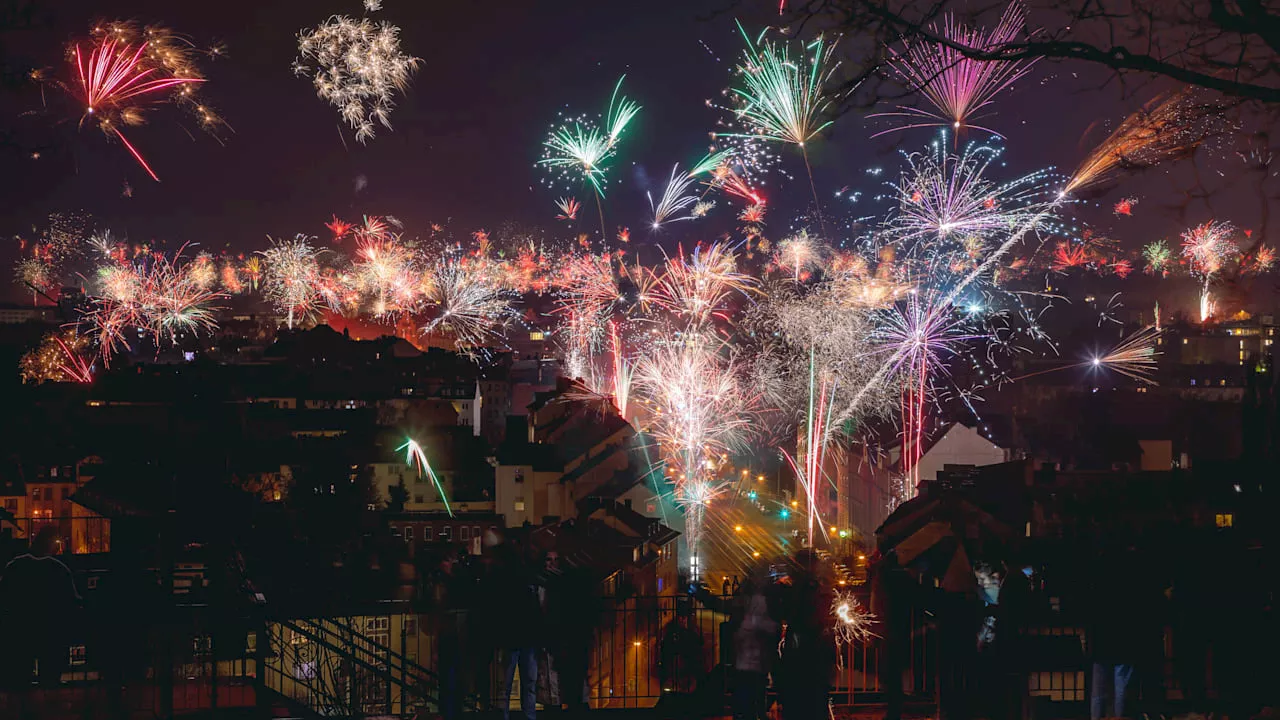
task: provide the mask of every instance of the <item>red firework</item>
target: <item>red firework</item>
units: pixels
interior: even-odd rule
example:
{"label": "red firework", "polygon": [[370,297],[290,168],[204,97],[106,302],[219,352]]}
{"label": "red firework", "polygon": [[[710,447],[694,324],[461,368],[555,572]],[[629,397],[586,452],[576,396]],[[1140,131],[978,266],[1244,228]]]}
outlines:
{"label": "red firework", "polygon": [[332,233],[334,242],[338,242],[352,230],[354,225],[338,218],[334,215],[331,222],[325,224],[325,226]]}
{"label": "red firework", "polygon": [[77,95],[86,107],[81,123],[92,115],[104,133],[116,136],[152,178],[158,182],[157,176],[140,153],[123,134],[121,127],[141,124],[143,107],[161,100],[163,95],[185,85],[202,82],[201,78],[181,77],[168,74],[162,66],[153,64],[145,54],[147,46],[144,42],[136,48],[128,44],[120,45],[114,39],[96,40],[86,59],[79,45],[75,46],[73,53],[76,71]]}

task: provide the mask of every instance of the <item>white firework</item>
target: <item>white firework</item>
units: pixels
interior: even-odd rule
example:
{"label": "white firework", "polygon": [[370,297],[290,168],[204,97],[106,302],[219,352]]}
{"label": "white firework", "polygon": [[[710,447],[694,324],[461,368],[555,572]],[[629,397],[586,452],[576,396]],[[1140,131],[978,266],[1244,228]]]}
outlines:
{"label": "white firework", "polygon": [[298,35],[299,56],[292,65],[296,76],[310,75],[318,95],[338,109],[343,118],[355,132],[356,140],[363,143],[375,136],[375,122],[390,129],[389,114],[395,106],[394,96],[406,90],[420,60],[401,51],[398,27],[386,22],[375,23],[367,19],[354,19],[344,16],[333,16],[316,28],[301,31]]}

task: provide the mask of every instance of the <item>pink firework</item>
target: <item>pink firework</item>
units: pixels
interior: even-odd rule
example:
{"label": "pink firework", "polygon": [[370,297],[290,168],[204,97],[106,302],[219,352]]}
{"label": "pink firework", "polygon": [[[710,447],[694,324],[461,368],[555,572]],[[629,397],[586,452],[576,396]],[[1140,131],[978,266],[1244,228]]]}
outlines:
{"label": "pink firework", "polygon": [[1190,262],[1192,272],[1207,278],[1219,272],[1224,265],[1239,255],[1239,248],[1231,238],[1237,230],[1230,222],[1208,221],[1183,233],[1182,255]]}
{"label": "pink firework", "polygon": [[119,139],[143,169],[157,182],[158,177],[140,153],[126,138],[121,127],[141,125],[144,106],[161,100],[165,94],[191,84],[203,82],[201,78],[176,76],[168,73],[162,65],[153,64],[147,54],[147,44],[143,43],[136,47],[107,39],[94,41],[86,57],[79,44],[73,48],[72,54],[76,71],[76,94],[86,107],[80,124],[92,116],[102,131]]}
{"label": "pink firework", "polygon": [[927,39],[910,42],[903,53],[895,54],[891,61],[892,66],[904,82],[921,93],[934,110],[900,107],[898,112],[882,113],[881,116],[908,118],[908,124],[886,130],[875,136],[915,127],[948,127],[958,132],[968,126],[1001,137],[994,129],[971,124],[976,113],[992,103],[995,97],[1028,72],[1035,60],[977,60],[966,57],[960,48],[981,52],[997,53],[1015,40],[1025,22],[1025,8],[1020,0],[1016,0],[1009,5],[995,29],[990,32],[962,24],[948,13],[940,26],[931,26],[930,31],[942,40]]}

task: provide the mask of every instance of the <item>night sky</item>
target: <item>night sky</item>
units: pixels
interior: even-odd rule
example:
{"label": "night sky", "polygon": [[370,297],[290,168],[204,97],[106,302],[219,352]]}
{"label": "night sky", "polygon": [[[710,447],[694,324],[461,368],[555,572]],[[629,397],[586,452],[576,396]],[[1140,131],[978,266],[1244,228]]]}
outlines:
{"label": "night sky", "polygon": [[[672,164],[700,158],[719,113],[704,104],[725,89],[741,47],[732,19],[756,28],[777,18],[775,2],[692,0],[633,2],[500,0],[458,3],[388,0],[374,17],[400,25],[403,48],[423,61],[410,89],[392,115],[393,127],[361,147],[330,105],[316,97],[309,80],[292,75],[297,33],[334,13],[363,14],[359,1],[177,3],[157,0],[46,0],[11,4],[3,19],[4,86],[0,90],[0,236],[25,235],[51,211],[84,209],[101,225],[134,241],[162,239],[170,248],[188,241],[213,250],[251,251],[265,246],[265,235],[322,234],[329,216],[395,215],[412,236],[433,222],[446,225],[457,238],[514,221],[566,236],[573,232],[555,221],[554,200],[563,192],[543,186],[544,171],[534,167],[546,131],[560,109],[592,113],[602,110],[619,75],[626,72],[625,92],[644,106],[614,165],[606,206],[610,226],[629,225],[638,242],[648,241],[646,189],[660,193]],[[130,135],[162,180],[153,183],[118,143],[108,143],[94,127],[77,130],[78,106],[54,87],[41,88],[24,80],[23,69],[39,65],[68,78],[63,52],[67,42],[84,36],[94,19],[126,19],[165,24],[201,43],[224,42],[228,56],[202,65],[209,80],[201,92],[235,130],[217,139],[201,132],[182,111],[160,105]],[[1009,176],[1056,164],[1068,172],[1103,130],[1082,139],[1092,124],[1118,120],[1151,94],[1127,98],[1115,84],[1098,89],[1106,75],[1086,68],[1043,63],[998,103],[987,123],[1007,134]],[[811,151],[819,191],[829,199],[842,186],[874,193],[901,168],[897,150],[923,148],[933,134],[923,129],[870,140],[885,124],[857,111],[843,116]],[[1178,231],[1184,220],[1167,207],[1182,202],[1176,175],[1141,178],[1100,200],[1107,207],[1122,195],[1139,195],[1144,203],[1117,233],[1129,248]],[[769,233],[782,234],[810,197],[799,154],[784,151],[785,165],[798,179],[765,181],[771,205]],[[735,224],[723,207],[718,220],[680,224],[659,239],[665,243],[728,232]],[[1256,222],[1258,208],[1247,194],[1223,202],[1241,227]],[[583,232],[596,226],[589,192],[581,190]],[[1186,222],[1202,222],[1212,216],[1203,206],[1185,215]],[[832,198],[831,215],[876,211],[843,207]],[[11,264],[16,243],[7,242],[0,259]],[[1115,225],[1108,212],[1095,212],[1102,224]],[[886,171],[880,180],[865,171],[879,165]]]}

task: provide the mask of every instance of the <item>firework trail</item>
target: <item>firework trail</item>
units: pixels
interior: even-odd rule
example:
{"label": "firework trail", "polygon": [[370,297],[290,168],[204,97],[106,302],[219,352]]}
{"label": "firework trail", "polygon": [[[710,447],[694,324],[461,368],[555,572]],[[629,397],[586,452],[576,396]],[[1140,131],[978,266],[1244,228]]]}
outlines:
{"label": "firework trail", "polygon": [[1082,362],[1051,368],[1010,379],[1016,381],[1069,369],[1084,367],[1101,369],[1106,368],[1144,384],[1153,385],[1158,384],[1151,376],[1157,367],[1157,357],[1161,354],[1155,349],[1162,330],[1156,325],[1143,328],[1124,338],[1109,351]]}
{"label": "firework trail", "polygon": [[905,84],[921,94],[935,111],[900,106],[899,112],[883,113],[877,116],[905,117],[911,120],[908,124],[876,133],[873,137],[912,128],[927,127],[947,127],[958,135],[964,128],[974,128],[1002,138],[995,130],[972,123],[977,113],[993,103],[995,96],[1006,90],[1029,71],[1035,60],[985,61],[968,58],[958,47],[981,52],[998,51],[1014,41],[1025,23],[1025,8],[1020,0],[1015,0],[1005,10],[998,25],[990,32],[962,24],[948,13],[940,26],[931,26],[929,31],[941,38],[941,42],[928,39],[909,43],[904,53],[894,55],[889,63]]}
{"label": "firework trail", "polygon": [[824,236],[826,232],[806,145],[833,121],[823,119],[833,103],[824,91],[836,68],[832,61],[835,45],[828,45],[820,38],[812,42],[800,58],[792,60],[786,44],[764,41],[764,30],[753,41],[739,22],[738,28],[746,44],[743,61],[737,69],[741,84],[730,89],[738,104],[735,116],[751,128],[755,137],[769,141],[796,145],[801,149]]}
{"label": "firework trail", "polygon": [[87,49],[78,44],[72,47],[71,56],[76,72],[74,93],[85,107],[80,125],[91,118],[105,134],[118,138],[142,168],[157,182],[158,177],[142,155],[123,133],[124,128],[141,124],[146,106],[167,98],[173,99],[184,95],[191,86],[205,81],[201,77],[174,74],[147,54],[148,45],[145,41],[136,45],[118,42],[114,33],[109,32],[94,39]]}
{"label": "firework trail", "polygon": [[46,334],[39,346],[23,355],[18,366],[24,382],[72,382],[86,384],[92,382],[93,370],[89,337],[78,333],[72,327]]}
{"label": "firework trail", "polygon": [[454,514],[449,503],[448,498],[442,483],[432,468],[421,446],[414,439],[409,439],[401,446],[396,451],[404,450],[406,454],[406,464],[415,468],[419,478],[429,477],[435,486],[449,516],[453,518]]}
{"label": "firework trail", "polygon": [[398,27],[386,22],[375,23],[369,20],[334,15],[314,29],[305,29],[298,33],[298,56],[293,65],[295,76],[310,75],[317,95],[337,109],[343,119],[355,132],[355,139],[363,144],[375,136],[377,123],[391,130],[389,116],[395,105],[395,94],[405,92],[420,60],[401,51]]}
{"label": "firework trail", "polygon": [[1128,116],[1080,165],[1062,191],[1063,195],[1077,195],[1087,192],[1099,192],[1125,172],[1147,169],[1167,160],[1187,156],[1211,136],[1221,121],[1221,110],[1215,106],[1198,103],[1190,91],[1155,98],[1140,110]]}
{"label": "firework trail", "polygon": [[[652,229],[657,230],[666,222],[671,221],[688,220],[705,215],[706,210],[698,211],[706,204],[699,202],[698,198],[687,192],[697,181],[700,176],[712,173],[728,159],[729,151],[720,151],[706,156],[687,172],[680,172],[678,164],[673,166],[669,180],[659,203],[655,205],[651,193],[646,193],[650,203],[653,216]],[[674,216],[690,206],[695,206],[690,215],[683,217]]]}

